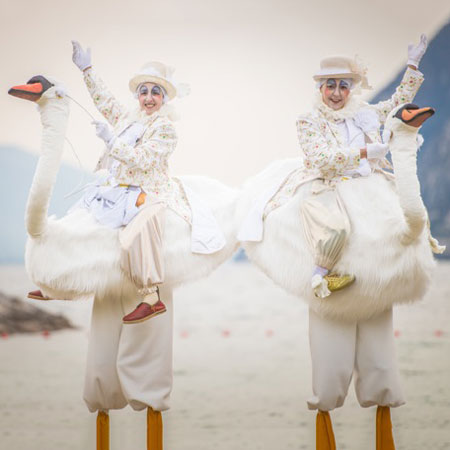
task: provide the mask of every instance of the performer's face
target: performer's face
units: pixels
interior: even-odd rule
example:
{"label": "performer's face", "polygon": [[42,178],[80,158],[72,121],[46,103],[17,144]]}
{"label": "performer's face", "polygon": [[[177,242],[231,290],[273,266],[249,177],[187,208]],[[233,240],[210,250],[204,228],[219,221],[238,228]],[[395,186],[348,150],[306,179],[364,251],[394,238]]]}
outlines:
{"label": "performer's face", "polygon": [[163,91],[161,87],[155,84],[151,83],[144,83],[139,87],[138,92],[138,98],[141,110],[145,111],[149,115],[159,110],[163,103]]}
{"label": "performer's face", "polygon": [[342,108],[346,103],[350,92],[350,88],[349,84],[346,80],[340,79],[331,78],[326,80],[321,87],[322,101],[329,107],[334,110],[338,110]]}

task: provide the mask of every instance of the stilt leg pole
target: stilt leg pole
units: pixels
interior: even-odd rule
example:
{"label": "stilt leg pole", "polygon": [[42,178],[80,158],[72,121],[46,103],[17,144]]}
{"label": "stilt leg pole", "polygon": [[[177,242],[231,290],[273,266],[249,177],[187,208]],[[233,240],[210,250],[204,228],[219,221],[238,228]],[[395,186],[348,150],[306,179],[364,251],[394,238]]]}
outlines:
{"label": "stilt leg pole", "polygon": [[109,417],[108,413],[103,411],[99,411],[97,417],[97,450],[109,450],[110,446],[109,445]]}
{"label": "stilt leg pole", "polygon": [[161,412],[155,411],[149,407],[147,413],[147,450],[163,450],[163,425]]}
{"label": "stilt leg pole", "polygon": [[316,450],[336,450],[336,447],[333,429],[329,412],[319,411],[316,418]]}
{"label": "stilt leg pole", "polygon": [[392,430],[392,425],[389,407],[378,406],[377,410],[376,421],[376,450],[395,450],[395,447]]}

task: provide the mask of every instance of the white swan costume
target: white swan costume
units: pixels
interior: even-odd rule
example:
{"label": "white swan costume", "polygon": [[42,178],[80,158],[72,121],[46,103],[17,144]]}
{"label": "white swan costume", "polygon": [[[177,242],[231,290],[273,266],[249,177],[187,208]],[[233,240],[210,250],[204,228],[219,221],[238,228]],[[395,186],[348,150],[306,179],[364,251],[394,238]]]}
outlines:
{"label": "white swan costume", "polygon": [[[46,297],[58,299],[74,299],[94,295],[94,300],[90,331],[84,393],[84,399],[90,411],[99,411],[98,419],[100,440],[107,443],[107,410],[120,409],[128,405],[137,410],[149,408],[149,430],[154,417],[157,422],[156,440],[160,440],[162,431],[160,411],[168,410],[172,383],[172,349],[173,315],[172,292],[175,287],[208,274],[233,254],[237,247],[234,219],[237,192],[214,180],[203,177],[180,177],[183,184],[201,197],[203,205],[213,216],[225,239],[225,245],[219,250],[209,254],[192,253],[191,225],[171,208],[165,208],[165,230],[163,238],[163,256],[166,266],[165,279],[159,293],[167,308],[167,312],[146,322],[130,326],[122,323],[123,315],[134,308],[138,294],[136,286],[121,268],[121,252],[118,230],[100,225],[86,209],[80,207],[59,219],[47,216],[50,198],[60,165],[69,114],[69,99],[61,83],[38,76],[31,79],[28,84],[11,88],[10,94],[34,101],[38,104],[43,129],[41,143],[41,152],[31,188],[26,209],[26,225],[28,236],[25,258],[26,272]],[[192,222],[197,220],[193,213]],[[103,444],[97,448],[106,449]]]}
{"label": "white swan costume", "polygon": [[[429,285],[433,262],[432,251],[442,251],[429,234],[426,211],[422,201],[416,172],[417,128],[409,127],[392,115],[391,108],[399,109],[399,105],[412,100],[424,78],[420,72],[408,68],[400,85],[390,100],[369,106],[357,98],[350,99],[347,107],[334,111],[324,105],[316,108],[312,113],[300,117],[297,123],[302,150],[307,154],[305,160],[293,159],[276,162],[247,182],[240,198],[238,214],[242,221],[238,236],[249,258],[273,280],[288,291],[306,300],[310,306],[310,325],[309,330],[313,377],[313,395],[308,401],[308,408],[326,412],[343,405],[353,374],[357,396],[361,406],[395,407],[404,403],[395,356],[392,316],[392,306],[397,303],[406,303],[421,299]],[[324,178],[323,171],[328,171],[347,212],[352,227],[349,239],[335,268],[337,272],[355,274],[355,284],[324,299],[315,297],[311,291],[310,276],[314,261],[305,237],[300,212],[304,199],[309,197],[315,179]],[[390,145],[396,178],[374,166],[370,176],[347,179],[345,171],[359,168],[359,149],[350,145],[352,141],[365,142],[364,128],[356,120],[360,108],[371,108],[383,123],[389,117],[389,127],[395,128]]]}

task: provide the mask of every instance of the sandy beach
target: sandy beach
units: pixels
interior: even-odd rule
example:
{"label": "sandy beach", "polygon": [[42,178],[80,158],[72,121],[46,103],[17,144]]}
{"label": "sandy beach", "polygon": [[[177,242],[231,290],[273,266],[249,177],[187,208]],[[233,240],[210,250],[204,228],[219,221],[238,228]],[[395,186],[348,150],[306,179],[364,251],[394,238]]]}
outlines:
{"label": "sandy beach", "polygon": [[[285,293],[248,262],[228,262],[206,279],[182,287],[175,292],[174,386],[171,410],[163,413],[165,450],[223,450],[227,449],[262,450],[315,449],[315,414],[306,409],[306,400],[311,393],[310,361],[307,334],[307,307],[302,301]],[[78,329],[44,334],[2,336],[0,340],[0,450],[95,450],[95,415],[88,412],[82,398],[87,343],[88,339],[91,299],[78,302],[55,301],[41,306],[52,312],[63,312]],[[395,309],[395,323],[398,357],[407,400],[407,405],[392,411],[397,450],[450,450],[450,262],[440,262],[436,269],[432,288],[422,303]],[[332,413],[337,446],[341,450],[375,449],[375,408],[360,409],[352,388],[344,407]],[[145,413],[127,409],[111,412],[111,450],[145,450]],[[0,291],[23,298],[34,287],[27,278],[23,267],[1,266],[0,271]]]}

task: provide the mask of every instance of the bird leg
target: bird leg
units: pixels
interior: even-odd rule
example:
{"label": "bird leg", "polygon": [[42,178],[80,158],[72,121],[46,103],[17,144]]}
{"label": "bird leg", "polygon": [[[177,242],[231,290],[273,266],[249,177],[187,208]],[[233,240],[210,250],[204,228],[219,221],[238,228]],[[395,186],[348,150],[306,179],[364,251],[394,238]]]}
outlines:
{"label": "bird leg", "polygon": [[109,417],[108,413],[103,411],[99,411],[97,417],[97,450],[109,450]]}
{"label": "bird leg", "polygon": [[329,412],[325,411],[318,411],[316,419],[316,450],[336,450],[336,447],[332,424]]}
{"label": "bird leg", "polygon": [[385,406],[378,406],[377,410],[376,419],[376,450],[395,450],[395,447],[392,430],[392,426],[390,412],[390,408]]}
{"label": "bird leg", "polygon": [[155,411],[150,407],[148,407],[147,416],[147,450],[163,450],[163,427],[162,416],[160,411]]}

